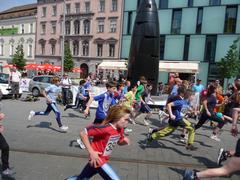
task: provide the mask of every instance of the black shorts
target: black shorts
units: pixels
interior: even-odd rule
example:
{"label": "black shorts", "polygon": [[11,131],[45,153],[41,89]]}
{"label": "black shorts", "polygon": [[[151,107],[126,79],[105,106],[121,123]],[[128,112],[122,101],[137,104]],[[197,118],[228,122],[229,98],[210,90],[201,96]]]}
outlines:
{"label": "black shorts", "polygon": [[152,111],[150,107],[146,104],[141,103],[141,105],[140,112],[145,113],[150,113]]}

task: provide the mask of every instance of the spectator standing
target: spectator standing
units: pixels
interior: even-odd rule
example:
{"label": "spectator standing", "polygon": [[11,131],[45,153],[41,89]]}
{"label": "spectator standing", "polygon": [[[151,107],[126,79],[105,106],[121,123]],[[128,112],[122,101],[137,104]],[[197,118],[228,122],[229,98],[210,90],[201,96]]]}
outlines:
{"label": "spectator standing", "polygon": [[18,99],[19,97],[19,90],[21,77],[21,73],[19,71],[18,72],[16,68],[12,68],[12,70],[10,76],[10,80],[12,91],[12,99]]}
{"label": "spectator standing", "polygon": [[60,83],[62,87],[62,98],[63,104],[64,106],[68,104],[69,104],[68,101],[70,88],[72,84],[72,82],[70,78],[69,79],[67,74],[64,74],[62,79]]}

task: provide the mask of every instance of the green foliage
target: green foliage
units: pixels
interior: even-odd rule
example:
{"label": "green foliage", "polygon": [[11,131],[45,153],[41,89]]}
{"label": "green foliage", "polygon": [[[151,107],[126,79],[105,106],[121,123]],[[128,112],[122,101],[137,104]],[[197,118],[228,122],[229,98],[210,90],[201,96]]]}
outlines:
{"label": "green foliage", "polygon": [[72,71],[73,67],[74,69],[74,64],[71,53],[69,45],[66,43],[65,42],[64,49],[64,70],[65,72],[69,72]]}
{"label": "green foliage", "polygon": [[230,47],[225,57],[223,58],[218,62],[217,61],[218,72],[220,76],[224,79],[225,77],[228,81],[231,78],[236,77],[240,72],[240,62],[238,49],[238,45],[240,38],[237,38]]}
{"label": "green foliage", "polygon": [[18,45],[16,49],[16,51],[13,57],[12,62],[12,63],[16,65],[17,69],[22,70],[23,70],[25,65],[26,65],[26,60],[24,58],[23,45]]}

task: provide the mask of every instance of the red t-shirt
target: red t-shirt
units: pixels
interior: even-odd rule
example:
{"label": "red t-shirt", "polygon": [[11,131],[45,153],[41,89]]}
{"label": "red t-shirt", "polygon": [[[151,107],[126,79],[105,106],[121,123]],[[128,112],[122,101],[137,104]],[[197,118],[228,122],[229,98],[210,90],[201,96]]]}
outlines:
{"label": "red t-shirt", "polygon": [[98,166],[101,166],[106,163],[109,159],[110,154],[111,154],[114,147],[118,142],[122,142],[124,139],[124,130],[123,128],[119,129],[115,128],[112,124],[107,124],[109,125],[92,125],[85,128],[87,135],[93,137],[93,139],[91,143],[92,148],[96,151],[101,152],[101,156],[100,154],[99,156],[102,161],[102,163]]}

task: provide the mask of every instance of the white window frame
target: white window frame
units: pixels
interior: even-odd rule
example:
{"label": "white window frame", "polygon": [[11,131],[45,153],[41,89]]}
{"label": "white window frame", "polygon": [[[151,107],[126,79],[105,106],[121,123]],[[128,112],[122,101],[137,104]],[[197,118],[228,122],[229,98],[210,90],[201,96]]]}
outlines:
{"label": "white window frame", "polygon": [[110,19],[110,24],[109,28],[110,26],[109,32],[114,33],[118,32],[117,31],[117,19]]}
{"label": "white window frame", "polygon": [[97,32],[99,33],[103,33],[104,31],[104,20],[100,19],[102,20],[98,20],[98,25],[97,28],[98,26]]}
{"label": "white window frame", "polygon": [[30,44],[28,46],[28,57],[32,57],[33,54],[32,53],[33,46],[34,45]]}
{"label": "white window frame", "polygon": [[42,17],[46,17],[47,11],[47,7],[42,7]]}
{"label": "white window frame", "polygon": [[52,16],[55,16],[53,17],[57,16],[57,7],[58,6],[54,5],[52,7]]}

